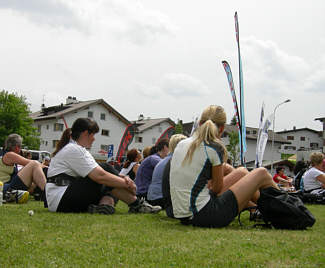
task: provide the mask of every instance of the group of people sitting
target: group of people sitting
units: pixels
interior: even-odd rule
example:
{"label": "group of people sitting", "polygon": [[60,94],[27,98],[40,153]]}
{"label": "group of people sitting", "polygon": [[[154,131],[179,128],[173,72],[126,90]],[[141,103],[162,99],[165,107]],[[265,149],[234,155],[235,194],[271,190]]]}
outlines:
{"label": "group of people sitting", "polygon": [[[10,135],[6,142],[6,150],[0,161],[0,180],[5,182],[4,190],[13,189],[26,191],[34,184],[45,192],[47,207],[51,212],[84,212],[108,214],[114,214],[117,200],[121,200],[128,205],[130,213],[158,213],[162,208],[166,209],[167,215],[178,219],[185,224],[204,227],[223,227],[228,225],[244,208],[254,206],[259,198],[261,189],[269,187],[280,188],[266,168],[257,168],[250,172],[244,167],[235,168],[227,163],[227,151],[221,140],[226,121],[226,115],[222,106],[210,105],[202,113],[198,126],[193,135],[189,137],[179,134],[173,135],[170,140],[160,140],[148,156],[143,159],[140,153],[135,149],[130,150],[127,155],[127,160],[120,172],[107,163],[98,164],[88,150],[92,145],[99,130],[97,123],[87,118],[80,118],[75,121],[70,129],[65,130],[54,152],[45,178],[41,164],[36,161],[29,160],[19,155],[22,143],[21,137],[16,134]],[[320,153],[311,159],[312,167],[309,172],[305,174],[305,188],[309,187],[315,190],[325,188],[325,178],[324,171],[320,167],[324,160],[324,155]],[[24,166],[19,172],[15,172],[15,164]],[[309,177],[313,177],[313,184],[310,183]],[[251,210],[252,216],[257,211]]]}
{"label": "group of people sitting", "polygon": [[284,173],[285,168],[282,166],[276,167],[276,173],[273,178],[273,179],[278,185],[281,189],[290,192],[296,191],[301,191],[302,193],[321,194],[325,193],[325,161],[324,154],[320,152],[314,152],[310,154],[310,160],[308,164],[303,161],[298,161],[295,167],[294,174],[295,172],[295,177],[293,178],[286,176]]}

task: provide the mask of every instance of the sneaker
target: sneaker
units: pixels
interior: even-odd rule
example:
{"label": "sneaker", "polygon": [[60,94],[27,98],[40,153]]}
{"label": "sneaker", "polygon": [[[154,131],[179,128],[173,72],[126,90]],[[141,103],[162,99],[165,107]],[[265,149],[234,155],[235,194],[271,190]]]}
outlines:
{"label": "sneaker", "polygon": [[6,203],[14,203],[23,204],[28,202],[29,197],[29,193],[28,191],[18,190],[7,190],[4,196],[4,199]]}
{"label": "sneaker", "polygon": [[131,206],[129,209],[129,213],[157,213],[161,211],[163,209],[159,206],[153,206],[151,205],[142,198],[141,200],[140,198],[139,204],[136,206]]}
{"label": "sneaker", "polygon": [[250,216],[249,220],[252,221],[258,222],[256,221],[262,221],[263,219],[261,212],[257,209],[255,211],[251,212],[250,211]]}
{"label": "sneaker", "polygon": [[107,214],[105,215],[114,214],[115,212],[115,208],[113,206],[107,205],[101,204],[103,205],[96,205],[92,204],[88,206],[88,212],[92,214]]}

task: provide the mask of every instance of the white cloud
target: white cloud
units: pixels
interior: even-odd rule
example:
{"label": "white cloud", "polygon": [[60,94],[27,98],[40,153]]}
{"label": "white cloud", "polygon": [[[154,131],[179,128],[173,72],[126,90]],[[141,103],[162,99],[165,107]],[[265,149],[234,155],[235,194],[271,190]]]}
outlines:
{"label": "white cloud", "polygon": [[304,84],[304,88],[306,92],[311,91],[311,92],[320,93],[325,93],[325,69],[320,69],[313,73],[308,77],[307,78]]}
{"label": "white cloud", "polygon": [[168,17],[161,12],[144,8],[139,2],[130,0],[95,0],[91,1],[81,0],[30,0],[26,1],[16,0],[0,0],[0,9],[9,9],[24,15],[32,22],[38,24],[44,24],[55,28],[58,27],[77,30],[86,33],[95,34],[100,33],[104,35],[113,34],[116,38],[126,40],[139,45],[156,40],[158,38],[165,35],[169,36],[174,34],[177,28],[171,22]]}
{"label": "white cloud", "polygon": [[254,37],[251,37],[243,40],[242,50],[245,57],[245,68],[244,70],[247,83],[247,87],[256,89],[257,94],[259,91],[261,94],[272,95],[276,94],[283,95],[290,94],[294,92],[303,90],[302,84],[303,84],[305,78],[310,75],[310,65],[303,59],[294,55],[291,55],[280,48],[275,42],[259,40]]}
{"label": "white cloud", "polygon": [[135,92],[139,95],[148,98],[153,99],[157,99],[157,98],[162,92],[161,93],[161,88],[157,86],[150,86],[138,83],[135,87]]}
{"label": "white cloud", "polygon": [[201,96],[207,96],[210,92],[207,86],[203,82],[196,78],[187,74],[181,73],[168,73],[163,76],[159,83],[150,86],[138,83],[136,86],[136,92],[142,96],[148,98],[155,99],[159,100],[159,98],[168,96],[174,98],[179,98],[186,99]]}
{"label": "white cloud", "polygon": [[175,97],[184,97],[182,98],[190,97],[194,97],[207,95],[209,92],[208,88],[203,82],[198,79],[187,74],[181,73],[169,73],[171,74],[166,74],[163,78],[162,86],[162,90],[168,95]]}
{"label": "white cloud", "polygon": [[[137,44],[142,44],[154,40],[159,36],[168,35],[173,35],[178,27],[173,25],[168,17],[161,12],[149,9],[145,9],[143,5],[136,1],[124,0],[111,0],[105,2],[104,9],[101,9],[99,15],[104,26],[112,30],[119,38],[126,39]],[[103,19],[108,17],[108,19]]]}
{"label": "white cloud", "polygon": [[61,0],[30,0],[26,1],[16,0],[0,0],[0,8],[9,9],[24,15],[30,20],[35,23],[40,24],[45,24],[54,27],[74,28],[78,29],[82,29],[83,22],[73,9],[65,2]]}

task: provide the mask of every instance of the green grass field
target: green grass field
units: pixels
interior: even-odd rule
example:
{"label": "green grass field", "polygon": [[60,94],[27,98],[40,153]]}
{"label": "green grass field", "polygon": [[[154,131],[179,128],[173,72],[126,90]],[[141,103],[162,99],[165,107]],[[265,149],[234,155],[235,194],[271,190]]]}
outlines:
{"label": "green grass field", "polygon": [[[65,214],[51,213],[44,209],[42,202],[30,201],[25,205],[8,204],[0,207],[1,230],[0,253],[0,267],[325,267],[325,206],[319,205],[307,206],[318,220],[313,227],[305,231],[291,231],[245,228],[238,225],[237,219],[227,228],[218,229],[196,228],[181,225],[177,220],[167,218],[164,212],[154,215],[128,214],[126,205],[119,202],[116,215]],[[34,216],[27,215],[30,209],[34,210]],[[248,213],[241,216],[248,219]]]}

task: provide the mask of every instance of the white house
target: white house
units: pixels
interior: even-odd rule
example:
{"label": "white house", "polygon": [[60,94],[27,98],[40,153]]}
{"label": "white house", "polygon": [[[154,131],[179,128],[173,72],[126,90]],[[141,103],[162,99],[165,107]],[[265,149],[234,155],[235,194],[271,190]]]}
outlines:
{"label": "white house", "polygon": [[102,99],[91,100],[87,101],[79,101],[74,97],[69,96],[66,100],[66,103],[55,106],[47,107],[43,105],[42,110],[31,114],[30,116],[34,121],[34,126],[37,127],[40,134],[41,143],[40,150],[43,150],[53,152],[63,132],[66,128],[71,127],[73,123],[76,119],[81,117],[94,119],[98,123],[99,127],[99,133],[95,136],[95,140],[90,151],[95,156],[106,154],[105,156],[107,160],[107,152],[109,145],[113,144],[114,148],[114,155],[116,154],[122,136],[127,125],[132,124],[130,122]]}
{"label": "white house", "polygon": [[141,114],[138,119],[138,120],[131,122],[136,125],[137,130],[134,137],[133,142],[129,145],[129,149],[136,148],[142,151],[145,147],[154,145],[164,132],[170,128],[175,126],[175,123],[171,119],[167,118],[159,118],[155,119],[145,118]]}
{"label": "white house", "polygon": [[305,151],[322,150],[323,144],[322,132],[307,128],[302,128],[298,129],[294,127],[293,128],[292,130],[286,130],[277,132],[277,134],[281,135],[288,143],[281,146],[281,152],[287,154],[297,154],[298,151]]}

